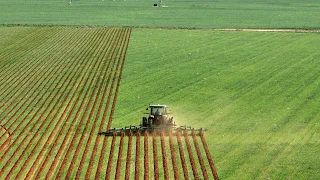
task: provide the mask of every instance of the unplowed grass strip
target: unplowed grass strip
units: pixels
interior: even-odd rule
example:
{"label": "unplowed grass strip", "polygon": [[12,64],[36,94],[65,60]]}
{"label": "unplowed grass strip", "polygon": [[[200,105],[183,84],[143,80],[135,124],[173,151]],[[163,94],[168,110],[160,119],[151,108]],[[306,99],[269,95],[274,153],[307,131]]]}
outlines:
{"label": "unplowed grass strip", "polygon": [[203,159],[201,155],[201,153],[196,137],[196,135],[193,131],[192,136],[193,140],[196,151],[200,165],[202,171],[203,177],[206,180],[208,180],[209,179],[205,166]]}
{"label": "unplowed grass strip", "polygon": [[127,150],[126,163],[125,176],[125,180],[129,180],[130,178],[130,167],[131,161],[132,145],[132,135],[133,137],[132,133],[129,133],[128,140],[128,146]]}
{"label": "unplowed grass strip", "polygon": [[204,137],[203,133],[201,133],[200,136],[202,142],[207,158],[209,162],[210,167],[215,180],[218,180],[219,178],[214,164],[211,156],[207,145]]}
{"label": "unplowed grass strip", "polygon": [[180,157],[183,170],[185,180],[189,180],[189,177],[186,163],[185,158],[184,152],[181,140],[181,133],[179,132],[177,132],[177,140],[179,148]]}
{"label": "unplowed grass strip", "polygon": [[175,180],[179,180],[180,179],[179,177],[179,173],[177,165],[176,153],[175,152],[173,140],[172,133],[169,133],[169,142],[171,154],[172,164],[173,165],[174,177]]}

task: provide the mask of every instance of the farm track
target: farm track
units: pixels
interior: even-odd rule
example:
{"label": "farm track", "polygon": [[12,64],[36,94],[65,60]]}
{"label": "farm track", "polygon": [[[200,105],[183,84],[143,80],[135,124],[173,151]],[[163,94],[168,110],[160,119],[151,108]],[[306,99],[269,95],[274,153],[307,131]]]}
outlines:
{"label": "farm track", "polygon": [[[0,107],[1,127],[5,129],[0,137],[0,179],[122,179],[151,179],[179,179],[183,174],[185,179],[189,179],[188,171],[193,173],[195,179],[210,179],[201,155],[201,149],[197,141],[200,137],[211,169],[212,160],[203,135],[197,136],[193,134],[193,147],[190,143],[186,133],[182,139],[180,134],[148,133],[132,135],[116,134],[112,137],[100,136],[98,132],[108,131],[112,124],[114,114],[131,33],[131,28],[60,28],[47,34],[43,33],[30,35],[31,40],[25,39],[18,42],[30,43],[34,40],[47,39],[41,44],[33,43],[28,49],[30,53],[22,53],[27,50],[13,43],[12,48],[19,49],[19,53],[15,54],[5,49],[6,56],[17,60],[8,67],[6,59],[0,62],[0,68],[14,68],[1,76],[0,82],[5,83],[0,85],[1,101]],[[203,177],[197,173],[196,163],[200,164]],[[187,151],[192,169],[187,164],[185,157]],[[141,155],[143,155],[143,164],[141,167]],[[151,173],[149,167],[152,163],[153,167]],[[179,159],[176,154],[179,148]],[[134,161],[134,169],[130,166]],[[198,158],[194,158],[195,151]],[[172,174],[168,171],[173,168]],[[112,138],[111,143],[107,140]],[[142,141],[140,135],[144,136]],[[175,142],[173,135],[177,138]],[[105,153],[110,155],[105,157]]]}

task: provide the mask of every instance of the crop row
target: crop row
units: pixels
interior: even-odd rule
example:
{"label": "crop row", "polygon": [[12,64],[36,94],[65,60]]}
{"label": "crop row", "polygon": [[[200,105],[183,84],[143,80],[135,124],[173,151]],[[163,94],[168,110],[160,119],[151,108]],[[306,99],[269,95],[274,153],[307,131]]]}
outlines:
{"label": "crop row", "polygon": [[[25,67],[24,71],[12,71],[9,77],[1,79],[5,82],[14,82],[7,89],[1,88],[2,97],[7,103],[1,104],[0,113],[5,118],[0,123],[10,134],[10,145],[4,133],[1,134],[0,142],[3,149],[0,153],[0,179],[29,179],[46,177],[47,179],[62,178],[90,179],[94,170],[98,175],[101,169],[105,169],[108,165],[103,163],[104,157],[103,144],[107,145],[107,138],[102,138],[95,132],[107,129],[111,125],[125,59],[131,32],[130,28],[80,28],[76,30],[68,31],[63,29],[59,31],[52,32],[49,37],[57,37],[47,45],[40,45],[35,47],[35,57],[29,61],[18,59],[20,64],[12,65]],[[117,164],[118,172],[121,168],[121,160]],[[17,84],[21,84],[21,89],[17,90]],[[97,157],[101,158],[97,164]],[[4,147],[5,142],[9,145]],[[19,74],[23,74],[20,79]],[[108,125],[104,124],[108,120]],[[120,152],[119,160],[122,154]]]}
{"label": "crop row", "polygon": [[[170,134],[165,135],[162,133],[152,133],[151,137],[149,133],[145,132],[142,140],[140,138],[140,133],[135,136],[129,135],[125,138],[124,133],[122,133],[120,137],[115,133],[113,134],[109,152],[108,163],[105,179],[119,179],[120,175],[124,173],[126,179],[130,179],[130,173],[134,174],[133,179],[141,179],[141,177],[146,180],[150,178],[155,179],[190,179],[188,178],[197,179],[219,179],[210,154],[203,134],[198,135],[192,134],[192,141],[189,140],[189,135],[177,133],[176,135]],[[122,158],[123,149],[126,145],[124,144],[126,138],[128,142],[127,155],[125,159]],[[130,169],[131,156],[135,157],[135,170]],[[126,163],[126,169],[120,169],[121,163],[122,161]],[[132,140],[137,142],[136,143],[135,153],[132,147]],[[143,167],[140,167],[140,160],[141,154],[143,157]],[[179,154],[180,160],[178,160],[176,152],[179,148]],[[112,165],[117,161],[117,167],[113,169]],[[202,146],[197,143],[201,138]],[[212,170],[212,173],[207,173],[208,168]],[[118,158],[114,160],[116,152],[118,154]],[[153,158],[148,158],[151,151]],[[143,147],[140,146],[141,142],[140,141],[143,141]],[[118,144],[119,150],[115,151]],[[164,168],[158,168],[160,164]],[[153,171],[149,171],[151,166]],[[173,171],[168,171],[171,167]],[[202,173],[198,172],[200,168]],[[178,146],[174,145],[178,142]],[[204,161],[204,159],[208,159],[208,161]],[[114,173],[114,177],[110,175]],[[151,144],[148,144],[150,140]]]}

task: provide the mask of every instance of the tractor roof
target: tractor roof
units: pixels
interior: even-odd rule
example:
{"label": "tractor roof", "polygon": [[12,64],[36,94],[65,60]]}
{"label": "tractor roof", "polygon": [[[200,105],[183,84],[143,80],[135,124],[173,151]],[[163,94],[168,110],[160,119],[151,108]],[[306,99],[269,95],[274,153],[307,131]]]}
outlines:
{"label": "tractor roof", "polygon": [[163,107],[167,108],[167,105],[161,105],[157,104],[159,105],[149,105],[149,107]]}

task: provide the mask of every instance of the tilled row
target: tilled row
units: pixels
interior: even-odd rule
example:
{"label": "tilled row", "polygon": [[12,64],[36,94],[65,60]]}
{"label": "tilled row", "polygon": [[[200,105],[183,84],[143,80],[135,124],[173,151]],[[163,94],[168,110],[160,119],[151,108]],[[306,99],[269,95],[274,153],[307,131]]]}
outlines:
{"label": "tilled row", "polygon": [[[180,133],[174,134],[152,133],[150,137],[149,132],[145,132],[142,137],[140,133],[138,133],[134,136],[130,133],[126,138],[128,141],[127,155],[125,159],[122,158],[122,148],[127,145],[124,144],[125,134],[122,132],[121,137],[114,133],[110,147],[107,170],[106,172],[105,179],[119,179],[121,174],[125,174],[125,179],[130,179],[130,174],[134,174],[133,179],[177,179],[184,177],[183,179],[219,179],[210,154],[203,134],[197,135],[193,132],[191,142],[189,139],[189,135],[185,133],[181,135]],[[135,169],[130,169],[130,162],[132,161],[131,157],[135,157]],[[120,169],[121,161],[126,163],[126,169]],[[135,153],[132,148],[132,140],[136,142]],[[140,167],[140,160],[141,154],[143,157],[143,167]],[[179,149],[180,162],[176,156],[176,152]],[[117,161],[117,168],[113,168],[112,165]],[[201,146],[197,143],[200,138],[203,146]],[[154,158],[149,158],[150,149]],[[211,169],[213,173],[207,173],[207,168]],[[115,155],[118,151],[118,158],[114,159]],[[115,148],[119,145],[119,149],[116,153]],[[173,167],[173,171],[169,171],[169,167]],[[143,147],[141,147],[141,141],[143,141]],[[186,160],[190,160],[190,164],[188,164]],[[159,168],[160,163],[163,168]],[[153,171],[149,171],[150,166]],[[154,176],[149,176],[151,172]],[[174,146],[177,142],[178,147]],[[202,173],[198,172],[200,168]],[[204,159],[208,159],[207,163]],[[114,177],[110,175],[114,173]],[[169,151],[169,156],[166,155]],[[168,147],[171,149],[167,151]],[[152,142],[150,145],[149,141]]]}
{"label": "tilled row", "polygon": [[[7,103],[0,107],[1,113],[9,118],[1,122],[8,131],[12,132],[10,137],[12,142],[0,152],[0,179],[51,179],[55,178],[62,179],[74,178],[79,179],[92,179],[92,172],[96,172],[96,178],[100,179],[98,173],[108,165],[104,163],[104,147],[99,151],[102,139],[106,147],[108,140],[97,135],[97,131],[107,130],[111,125],[125,59],[131,32],[131,28],[79,28],[76,35],[73,31],[64,31],[50,36],[61,37],[52,45],[52,49],[61,48],[60,56],[53,55],[46,61],[36,59],[35,62],[25,61],[25,74],[21,80],[13,76],[14,84],[22,82],[22,86],[25,90],[14,93]],[[43,58],[48,56],[52,51],[46,51],[37,58]],[[1,133],[0,142],[8,142]],[[121,170],[121,160],[117,164],[117,171]],[[99,157],[102,157],[95,170],[95,165]],[[42,75],[34,80],[34,75]],[[119,154],[117,159],[121,159],[122,153]],[[4,89],[3,95],[10,89]],[[108,126],[104,124],[108,119]],[[34,72],[39,67],[40,71]],[[121,145],[118,152],[122,151]],[[42,50],[36,49],[36,53]]]}

